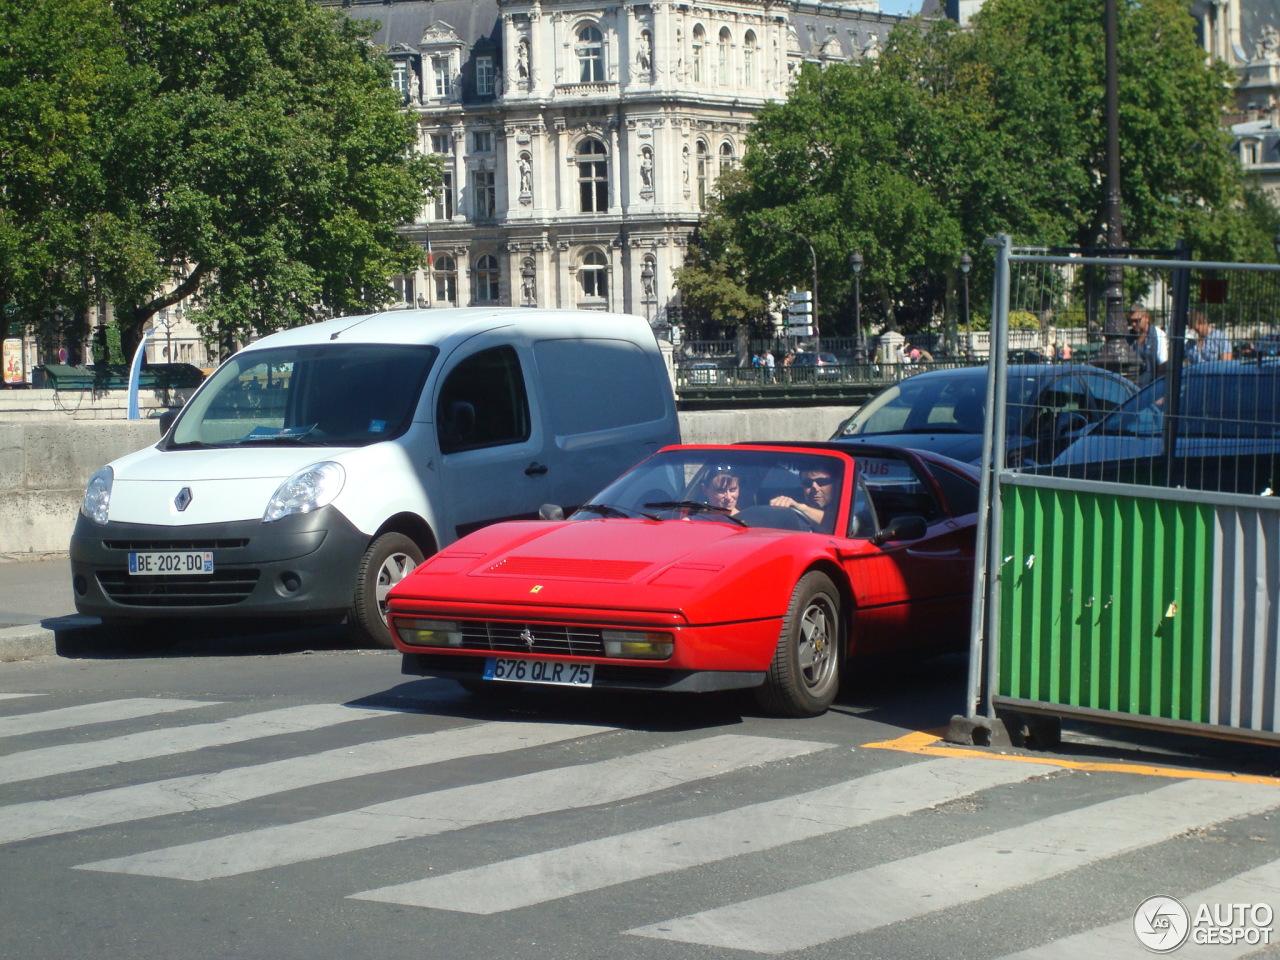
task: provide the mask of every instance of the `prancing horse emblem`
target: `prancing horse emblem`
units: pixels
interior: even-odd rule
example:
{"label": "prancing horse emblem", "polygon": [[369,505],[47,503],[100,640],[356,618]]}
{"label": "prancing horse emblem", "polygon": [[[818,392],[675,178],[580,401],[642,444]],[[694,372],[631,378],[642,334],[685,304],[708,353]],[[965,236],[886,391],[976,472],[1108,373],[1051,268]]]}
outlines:
{"label": "prancing horse emblem", "polygon": [[188,507],[192,500],[192,494],[189,487],[184,486],[175,497],[173,502],[175,507],[179,512],[183,512]]}
{"label": "prancing horse emblem", "polygon": [[519,636],[520,640],[525,644],[530,651],[533,651],[535,644],[535,639],[530,629],[526,626],[521,632]]}

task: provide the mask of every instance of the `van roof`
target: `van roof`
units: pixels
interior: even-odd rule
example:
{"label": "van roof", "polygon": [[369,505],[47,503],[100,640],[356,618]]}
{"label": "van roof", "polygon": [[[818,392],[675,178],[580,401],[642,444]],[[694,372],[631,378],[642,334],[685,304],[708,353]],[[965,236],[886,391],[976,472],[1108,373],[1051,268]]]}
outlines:
{"label": "van roof", "polygon": [[345,343],[390,343],[446,346],[483,332],[509,326],[527,335],[561,337],[599,337],[612,333],[632,340],[653,336],[652,329],[644,318],[634,315],[593,311],[506,307],[474,307],[439,309],[404,309],[337,318],[277,332],[252,343],[247,349],[308,344],[334,340]]}

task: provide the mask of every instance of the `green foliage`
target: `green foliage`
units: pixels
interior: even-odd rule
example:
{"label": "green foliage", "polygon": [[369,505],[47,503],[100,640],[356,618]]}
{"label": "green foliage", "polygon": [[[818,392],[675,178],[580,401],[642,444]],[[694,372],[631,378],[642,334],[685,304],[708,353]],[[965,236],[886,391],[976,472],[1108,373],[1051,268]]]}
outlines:
{"label": "green foliage", "polygon": [[[850,325],[854,289],[847,256],[856,248],[865,258],[861,284],[863,322],[895,328],[900,314],[921,329],[943,310],[955,318],[960,251],[974,251],[974,315],[989,284],[981,254],[984,239],[1005,232],[1021,244],[1095,246],[1105,219],[1104,45],[1101,8],[1095,0],[988,0],[969,31],[915,20],[895,29],[878,61],[803,69],[787,102],[766,107],[752,132],[740,179],[722,185],[717,226],[742,273],[742,284],[760,294],[809,284],[810,260],[800,233],[817,252],[823,329]],[[1171,248],[1180,237],[1191,241],[1202,258],[1264,258],[1279,214],[1259,191],[1248,189],[1219,122],[1231,99],[1231,76],[1222,64],[1206,65],[1184,0],[1135,0],[1120,4],[1120,81],[1125,241],[1132,246]]]}
{"label": "green foliage", "polygon": [[[0,13],[0,158],[0,230],[1,295],[12,296],[34,319],[55,302],[78,308],[102,297],[115,302],[128,354],[151,315],[187,296],[196,298],[205,325],[217,327],[223,339],[304,323],[321,313],[369,310],[391,299],[388,276],[414,268],[422,254],[395,229],[414,218],[425,191],[440,179],[438,159],[413,154],[414,128],[389,86],[386,61],[367,41],[367,29],[305,0],[30,0]],[[177,285],[168,295],[157,295],[165,283]]]}

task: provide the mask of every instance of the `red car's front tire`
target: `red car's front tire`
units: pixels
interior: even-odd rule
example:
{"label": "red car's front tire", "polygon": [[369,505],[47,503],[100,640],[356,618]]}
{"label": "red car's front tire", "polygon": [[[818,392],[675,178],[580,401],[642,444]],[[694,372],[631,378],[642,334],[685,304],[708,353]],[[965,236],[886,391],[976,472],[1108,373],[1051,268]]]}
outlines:
{"label": "red car's front tire", "polygon": [[823,714],[834,700],[839,688],[841,657],[841,607],[839,594],[831,580],[826,574],[814,571],[804,575],[796,585],[781,630],[775,653],[764,683],[756,692],[757,700],[766,711],[776,715],[792,717],[809,717]]}

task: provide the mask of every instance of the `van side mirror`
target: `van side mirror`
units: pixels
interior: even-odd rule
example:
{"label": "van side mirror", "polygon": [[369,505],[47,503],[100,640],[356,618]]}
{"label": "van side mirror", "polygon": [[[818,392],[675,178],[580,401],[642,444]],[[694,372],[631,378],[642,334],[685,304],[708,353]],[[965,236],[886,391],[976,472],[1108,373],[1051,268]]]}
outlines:
{"label": "van side mirror", "polygon": [[552,521],[562,521],[566,518],[562,507],[556,504],[546,503],[541,506],[539,510],[539,518],[543,520]]}
{"label": "van side mirror", "polygon": [[927,532],[927,524],[923,516],[915,515],[906,515],[894,518],[871,538],[871,542],[880,545],[889,541],[917,540],[923,538]]}

